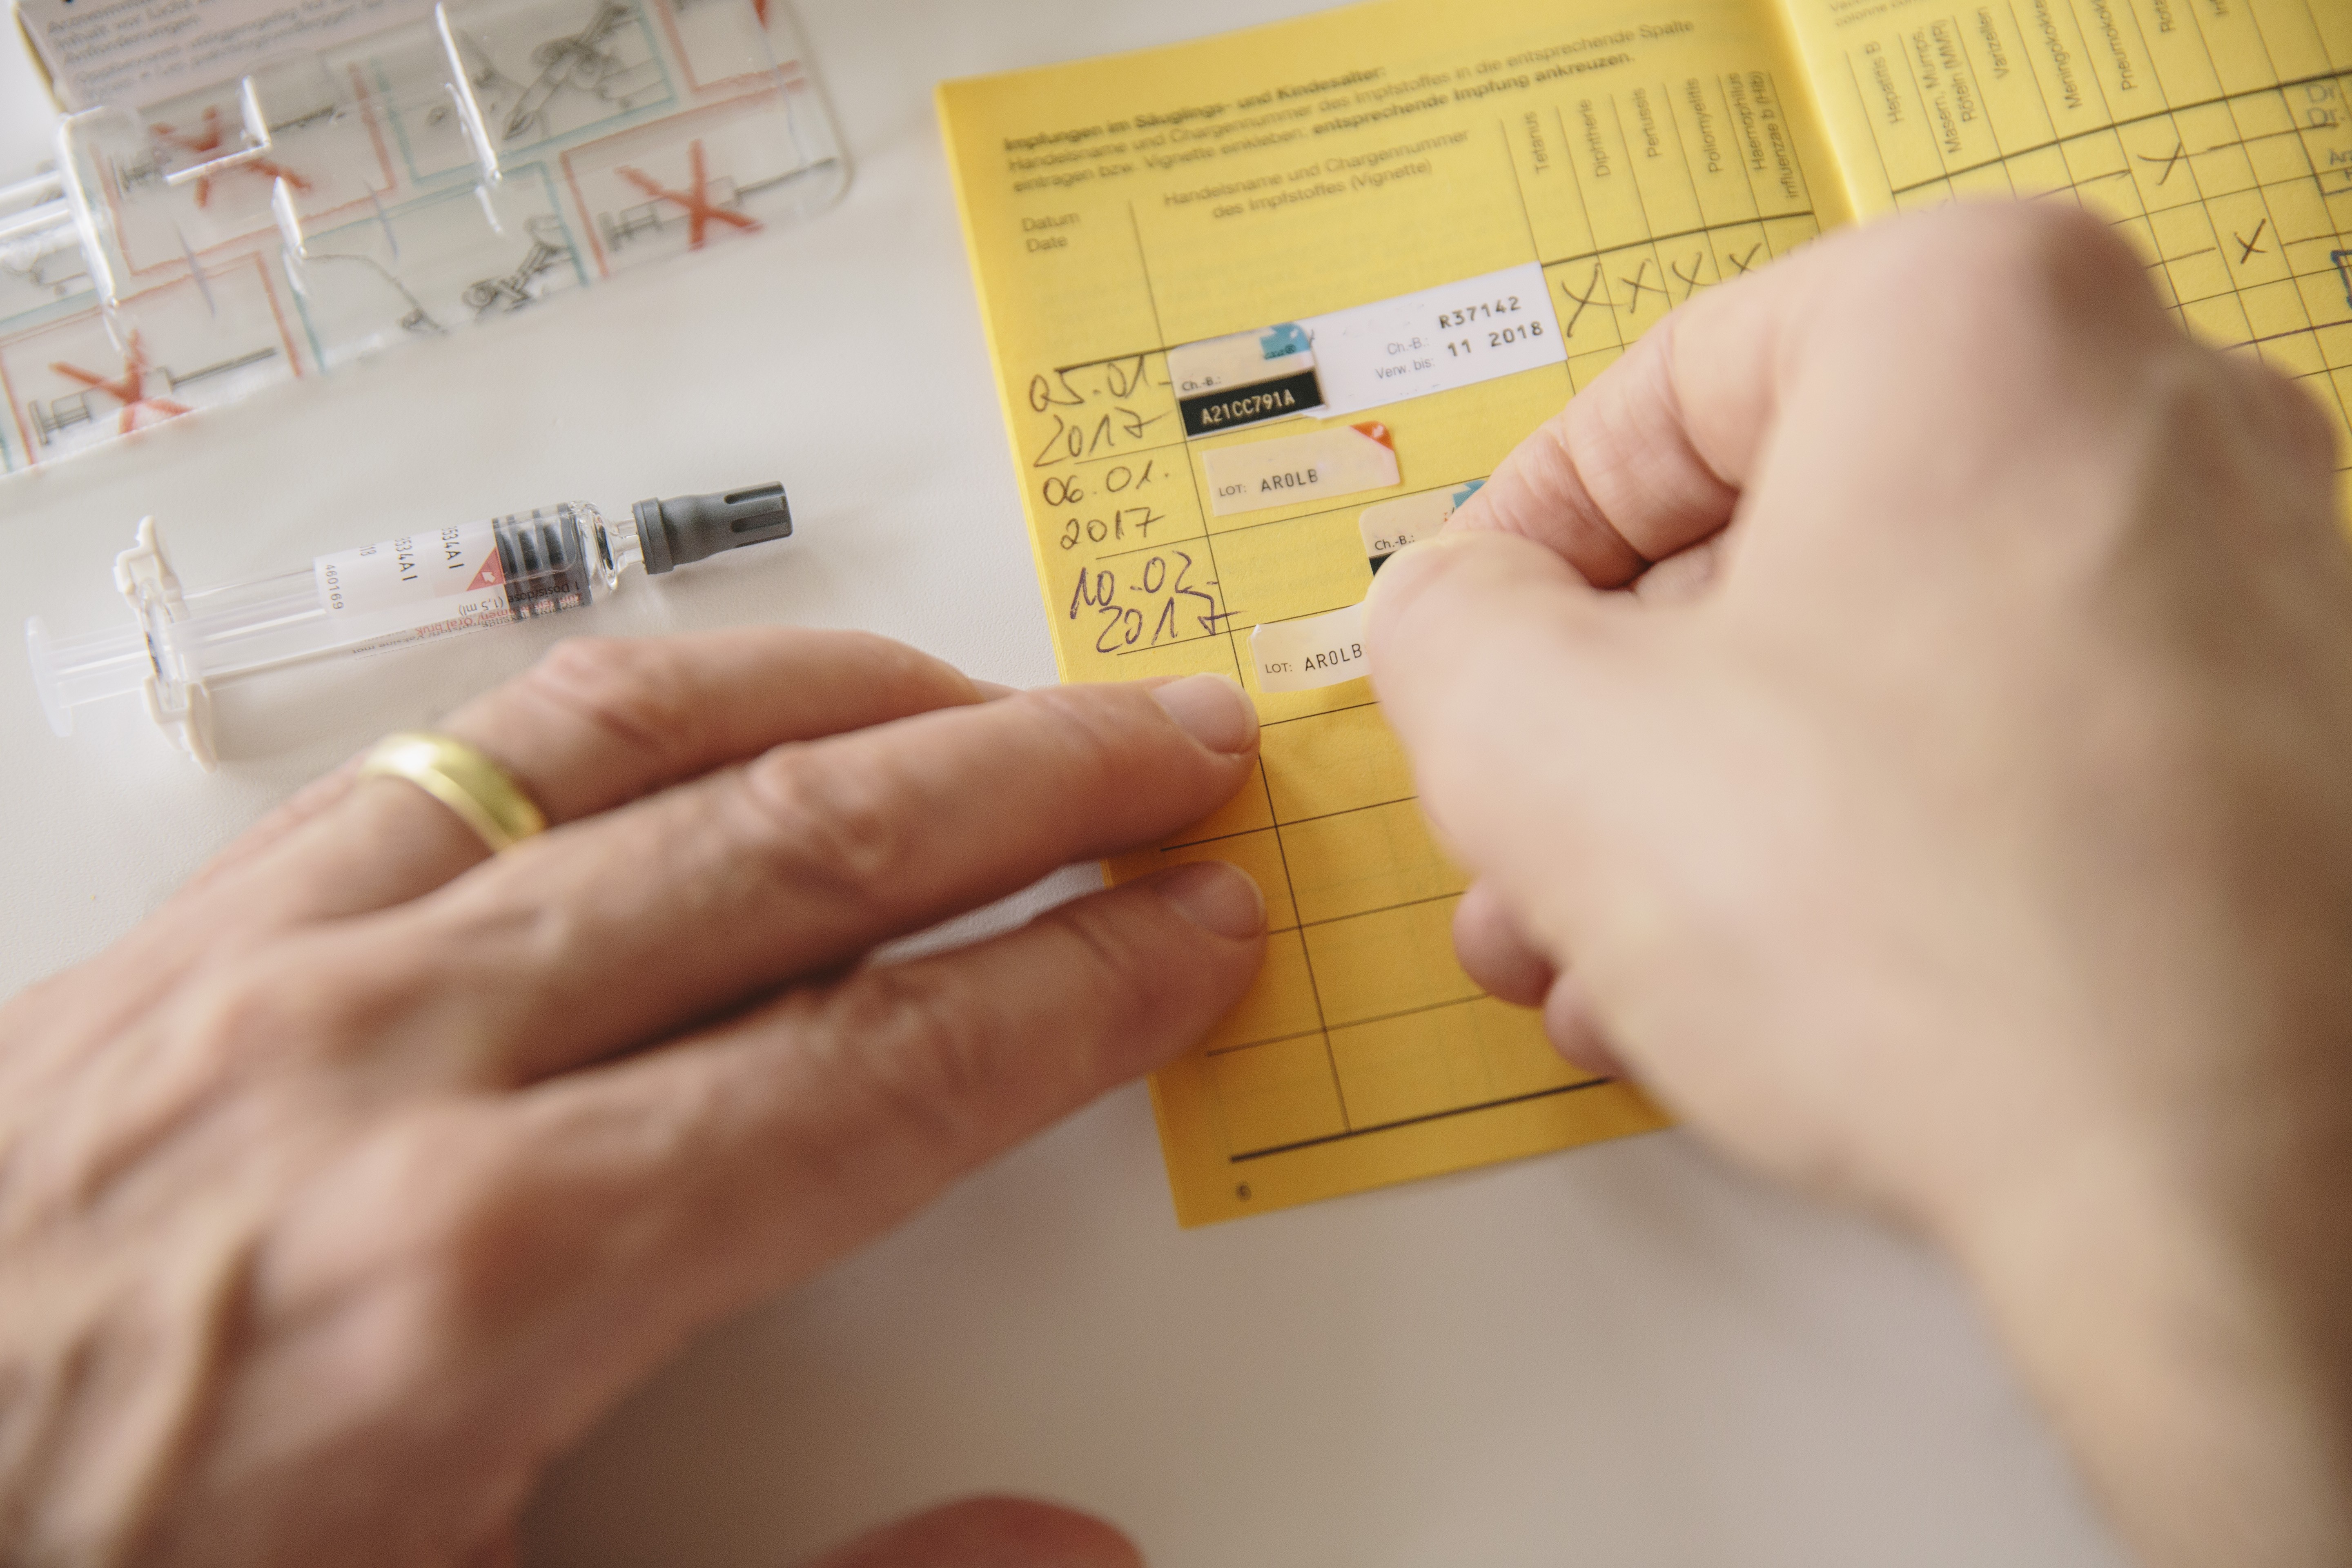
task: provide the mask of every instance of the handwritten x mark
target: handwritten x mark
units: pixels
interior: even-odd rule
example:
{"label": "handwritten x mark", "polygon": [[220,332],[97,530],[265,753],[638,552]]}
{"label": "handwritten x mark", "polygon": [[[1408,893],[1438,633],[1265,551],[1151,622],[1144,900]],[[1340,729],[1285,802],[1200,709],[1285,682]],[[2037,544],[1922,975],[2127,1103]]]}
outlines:
{"label": "handwritten x mark", "polygon": [[1671,299],[1664,286],[1645,281],[1649,261],[1643,258],[1633,278],[1621,278],[1620,281],[1626,283],[1632,291],[1628,306],[1628,314],[1633,313],[1638,310],[1641,293],[1644,289],[1657,293],[1671,305]]}
{"label": "handwritten x mark", "polygon": [[2161,159],[2147,154],[2138,154],[2141,161],[2151,163],[2161,163],[2164,168],[2156,184],[2160,186],[2168,181],[2170,174],[2185,154],[2185,145],[2177,139],[2175,148],[2169,155]]}
{"label": "handwritten x mark", "polygon": [[1576,309],[1572,311],[1563,331],[1563,336],[1572,337],[1577,324],[1585,310],[1600,297],[1607,309],[1601,263],[1596,259],[1585,293],[1580,294],[1570,289],[1563,279],[1561,285],[1563,292],[1568,298],[1576,301]]}
{"label": "handwritten x mark", "polygon": [[665,188],[633,167],[622,166],[616,171],[626,180],[655,199],[673,202],[686,209],[689,224],[689,249],[700,249],[705,246],[707,223],[715,220],[744,231],[758,232],[762,226],[746,215],[718,206],[709,198],[704,148],[698,138],[689,143],[688,153],[691,187],[684,193]]}
{"label": "handwritten x mark", "polygon": [[2258,223],[2256,230],[2251,238],[2233,233],[2233,237],[2242,247],[2241,263],[2249,259],[2253,253],[2268,254],[2257,242],[2267,226],[2267,216]]}

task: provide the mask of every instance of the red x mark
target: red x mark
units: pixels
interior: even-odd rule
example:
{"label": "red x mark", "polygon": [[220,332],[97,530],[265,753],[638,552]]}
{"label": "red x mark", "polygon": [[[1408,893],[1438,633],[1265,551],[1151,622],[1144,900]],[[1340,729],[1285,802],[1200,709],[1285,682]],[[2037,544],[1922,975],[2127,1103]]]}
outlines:
{"label": "red x mark", "polygon": [[119,434],[127,435],[137,427],[137,413],[142,406],[158,410],[164,418],[190,413],[190,408],[171,399],[146,395],[143,390],[144,376],[149,367],[136,330],[131,332],[121,377],[111,382],[71,364],[52,362],[51,371],[114,397],[121,405]]}
{"label": "red x mark", "polygon": [[746,215],[719,208],[709,201],[703,143],[698,139],[689,143],[689,163],[692,180],[691,189],[684,193],[666,189],[633,167],[622,166],[616,172],[650,196],[677,203],[686,209],[689,218],[689,249],[698,249],[704,246],[707,223],[712,218],[746,231],[758,231],[762,226]]}
{"label": "red x mark", "polygon": [[[216,152],[224,141],[217,106],[208,106],[205,111],[205,130],[201,137],[179,133],[172,126],[157,123],[152,128],[156,135],[185,152],[201,155]],[[308,193],[312,187],[309,179],[267,158],[256,157],[234,166],[238,169],[272,179],[284,179],[297,190]],[[202,208],[209,203],[210,175],[199,175],[195,183],[196,205]]]}

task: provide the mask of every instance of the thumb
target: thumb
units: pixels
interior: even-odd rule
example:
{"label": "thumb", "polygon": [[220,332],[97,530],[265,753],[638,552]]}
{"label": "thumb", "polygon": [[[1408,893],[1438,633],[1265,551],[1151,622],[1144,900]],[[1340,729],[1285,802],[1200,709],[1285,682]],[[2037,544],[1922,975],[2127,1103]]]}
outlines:
{"label": "thumb", "polygon": [[889,1524],[805,1564],[802,1568],[1142,1568],[1143,1558],[1123,1534],[1100,1519],[1045,1502],[1005,1497],[981,1497],[953,1502]]}
{"label": "thumb", "polygon": [[1511,534],[1475,530],[1442,534],[1400,552],[1377,574],[1367,605],[1367,637],[1376,692],[1412,762],[1424,808],[1474,872],[1498,877],[1507,890],[1523,891],[1530,869],[1546,880],[1564,868],[1553,862],[1576,828],[1576,802],[1590,795],[1592,770],[1609,756],[1608,724],[1625,706],[1622,671],[1635,666],[1626,645],[1648,638],[1632,600],[1596,592],[1552,550]]}

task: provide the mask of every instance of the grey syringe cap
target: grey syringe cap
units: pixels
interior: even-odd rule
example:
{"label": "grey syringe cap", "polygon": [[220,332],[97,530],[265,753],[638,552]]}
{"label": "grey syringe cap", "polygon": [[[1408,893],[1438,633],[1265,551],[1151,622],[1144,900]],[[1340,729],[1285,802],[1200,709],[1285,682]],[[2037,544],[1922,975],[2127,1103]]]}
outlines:
{"label": "grey syringe cap", "polygon": [[739,546],[789,537],[793,530],[782,485],[772,484],[716,494],[641,500],[634,506],[646,573],[654,575]]}

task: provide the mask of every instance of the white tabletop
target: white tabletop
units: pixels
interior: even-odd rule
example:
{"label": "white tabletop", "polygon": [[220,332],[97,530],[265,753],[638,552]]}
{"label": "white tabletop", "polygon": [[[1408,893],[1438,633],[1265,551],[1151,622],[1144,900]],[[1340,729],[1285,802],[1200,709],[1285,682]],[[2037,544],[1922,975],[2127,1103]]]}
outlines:
{"label": "white tabletop", "polygon": [[[1008,1158],[827,1277],[715,1332],[659,1377],[552,1477],[530,1521],[531,1560],[569,1564],[778,1564],[898,1511],[983,1488],[1045,1495],[1108,1514],[1162,1568],[1533,1564],[2084,1565],[2119,1559],[1948,1271],[1910,1244],[1761,1189],[1673,1132],[1183,1234],[1173,1224],[1145,1095],[1131,1087]],[[624,595],[593,616],[595,631],[646,632],[761,620],[870,627],[1015,684],[1050,681],[1052,660],[929,95],[935,79],[1167,41],[1311,7],[1294,0],[1192,0],[1182,6],[1054,0],[804,0],[801,12],[856,171],[846,202],[818,221],[614,282],[545,314],[280,392],[0,487],[0,628],[40,613],[61,633],[114,624],[107,566],[142,513],[157,514],[191,586],[299,564],[317,552],[565,497],[611,503],[782,478],[801,536]],[[69,742],[47,732],[11,629],[0,658],[0,994],[99,949],[272,802],[383,731],[418,721],[519,668],[583,616],[257,679],[217,700],[222,770],[207,778],[167,748],[131,703],[92,709]],[[45,128],[29,71],[0,43],[0,184],[30,171]]]}

